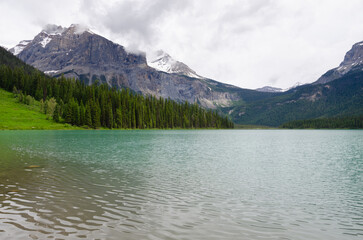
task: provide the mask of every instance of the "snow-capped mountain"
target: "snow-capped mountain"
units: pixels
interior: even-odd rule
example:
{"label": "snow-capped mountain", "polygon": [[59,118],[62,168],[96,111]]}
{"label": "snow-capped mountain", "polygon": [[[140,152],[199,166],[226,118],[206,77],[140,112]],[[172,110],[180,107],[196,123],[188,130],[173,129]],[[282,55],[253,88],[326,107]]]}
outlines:
{"label": "snow-capped mountain", "polygon": [[263,92],[275,93],[276,92],[281,92],[284,90],[280,88],[277,88],[269,86],[265,86],[260,88],[255,89],[256,91]]}
{"label": "snow-capped mountain", "polygon": [[[31,45],[37,44],[44,48],[48,45],[48,43],[58,36],[58,37],[62,35],[68,29],[61,26],[54,25],[52,24],[47,24],[43,29],[33,40],[26,40],[20,41],[20,43],[14,47],[8,50],[15,55],[19,55],[31,42]],[[72,24],[69,29],[73,29],[73,32],[79,34],[83,33],[85,31],[92,33],[89,29],[81,25],[77,24]]]}
{"label": "snow-capped mountain", "polygon": [[24,41],[20,41],[20,43],[14,47],[10,49],[8,50],[15,55],[17,55],[22,51],[23,51],[26,46],[32,41],[30,40],[22,40]]}
{"label": "snow-capped mountain", "polygon": [[[173,73],[195,78],[204,79],[185,64],[174,59],[167,53],[161,50],[159,50],[147,55],[147,63],[150,67],[154,68],[159,71],[162,71],[168,73]],[[60,26],[48,24],[44,28],[33,40],[24,40],[14,47],[8,50],[15,55],[19,55],[28,45],[30,43],[35,44],[39,44],[44,49],[50,41],[57,36],[61,36],[67,29]],[[72,32],[75,34],[81,34],[86,31],[89,33],[94,34],[88,28],[77,24],[72,24],[69,29],[74,29]],[[49,70],[44,72],[48,74],[53,74],[57,72],[57,70]]]}
{"label": "snow-capped mountain", "polygon": [[279,88],[268,86],[263,86],[265,87],[254,89],[257,91],[261,92],[276,93],[281,92],[285,92],[290,90],[301,86],[306,85],[306,84],[299,82],[296,83],[292,86],[288,88],[282,89],[283,88]]}
{"label": "snow-capped mountain", "polygon": [[[228,106],[241,98],[238,92],[239,88],[200,77],[186,65],[173,59],[167,54],[160,51],[147,61],[145,53],[128,53],[124,47],[90,31],[87,27],[74,24],[67,28],[54,25],[48,25],[30,41],[22,42],[12,49],[13,54],[25,62],[51,76],[57,77],[62,76],[78,79],[88,84],[93,84],[97,80],[110,86],[118,88],[129,88],[136,92],[158,97],[169,98],[177,101],[193,103],[197,102],[204,107],[215,108],[219,106]],[[146,63],[150,63],[151,67]]]}
{"label": "snow-capped mountain", "polygon": [[162,50],[157,51],[147,55],[147,64],[151,67],[155,68],[157,70],[169,73],[173,73],[195,78],[203,79],[203,78],[185,64],[174,59],[167,53]]}

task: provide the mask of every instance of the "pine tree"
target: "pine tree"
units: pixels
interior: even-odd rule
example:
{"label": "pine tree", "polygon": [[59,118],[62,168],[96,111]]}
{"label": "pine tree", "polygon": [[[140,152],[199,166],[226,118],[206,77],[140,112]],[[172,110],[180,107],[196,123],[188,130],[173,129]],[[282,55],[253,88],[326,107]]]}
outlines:
{"label": "pine tree", "polygon": [[58,104],[57,104],[54,110],[53,119],[55,122],[60,122],[60,108]]}
{"label": "pine tree", "polygon": [[117,109],[116,111],[115,118],[116,127],[118,128],[122,128],[123,127],[122,124],[122,116],[121,109]]}
{"label": "pine tree", "polygon": [[92,121],[91,111],[90,106],[91,105],[87,104],[85,112],[85,124],[90,127],[92,127],[93,126]]}

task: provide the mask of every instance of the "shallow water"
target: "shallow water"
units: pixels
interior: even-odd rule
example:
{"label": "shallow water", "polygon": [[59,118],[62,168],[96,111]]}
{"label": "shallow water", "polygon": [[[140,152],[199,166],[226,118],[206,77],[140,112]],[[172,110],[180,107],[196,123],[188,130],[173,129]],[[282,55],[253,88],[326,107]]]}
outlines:
{"label": "shallow water", "polygon": [[273,239],[363,239],[363,131],[275,130],[242,130],[160,131],[0,131],[0,239],[45,239],[49,238],[70,239]]}

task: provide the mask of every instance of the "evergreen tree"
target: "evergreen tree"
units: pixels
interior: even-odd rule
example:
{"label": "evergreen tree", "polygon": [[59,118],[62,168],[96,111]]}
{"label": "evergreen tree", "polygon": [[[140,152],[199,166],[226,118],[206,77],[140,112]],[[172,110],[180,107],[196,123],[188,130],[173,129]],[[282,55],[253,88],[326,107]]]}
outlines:
{"label": "evergreen tree", "polygon": [[60,122],[60,108],[58,104],[55,106],[53,117],[53,120],[56,122]]}
{"label": "evergreen tree", "polygon": [[87,104],[85,112],[85,125],[90,126],[88,127],[92,127],[93,126],[92,121],[91,111],[90,106],[91,105]]}

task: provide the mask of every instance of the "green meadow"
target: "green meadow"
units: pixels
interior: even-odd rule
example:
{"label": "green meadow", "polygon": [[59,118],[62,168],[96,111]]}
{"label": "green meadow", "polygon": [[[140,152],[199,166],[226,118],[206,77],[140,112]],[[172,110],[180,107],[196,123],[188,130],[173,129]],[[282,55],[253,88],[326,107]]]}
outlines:
{"label": "green meadow", "polygon": [[80,129],[82,128],[72,126],[68,124],[57,123],[47,117],[47,115],[40,112],[40,103],[36,100],[32,105],[28,105],[18,102],[17,98],[14,98],[13,94],[2,89],[0,89],[0,130],[26,130],[35,129],[33,130],[45,129],[53,130],[60,129]]}

